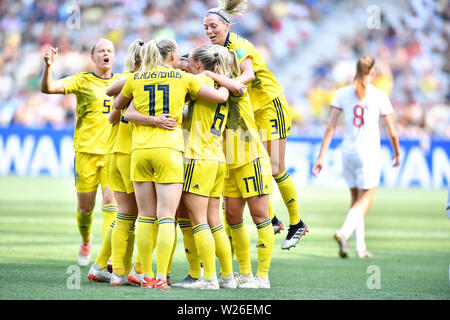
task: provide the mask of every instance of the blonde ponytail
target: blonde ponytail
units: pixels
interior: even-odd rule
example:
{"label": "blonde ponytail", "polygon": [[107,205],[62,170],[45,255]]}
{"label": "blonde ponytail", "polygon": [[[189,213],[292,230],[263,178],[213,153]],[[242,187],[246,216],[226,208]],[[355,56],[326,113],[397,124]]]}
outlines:
{"label": "blonde ponytail", "polygon": [[354,78],[354,84],[355,90],[360,100],[364,99],[366,93],[367,83],[367,75],[368,75],[375,64],[375,60],[373,57],[369,56],[364,56],[359,59],[357,63],[357,68],[356,74]]}
{"label": "blonde ponytail", "polygon": [[227,76],[234,75],[239,75],[240,71],[238,59],[235,52],[224,47],[219,45],[206,45],[197,47],[193,50],[192,55],[194,61],[200,61],[203,65],[205,69],[223,75]]}
{"label": "blonde ponytail", "polygon": [[224,22],[230,24],[231,22],[231,15],[242,15],[247,10],[248,6],[248,0],[218,0],[218,8],[213,8],[208,11],[205,16],[207,16],[211,14],[215,14],[221,18]]}
{"label": "blonde ponytail", "polygon": [[174,40],[166,38],[159,38],[161,39],[151,40],[146,43],[141,51],[142,59],[141,71],[147,71],[152,69],[158,65],[163,65],[169,54],[177,49],[177,46]]}
{"label": "blonde ponytail", "polygon": [[131,72],[135,71],[136,67],[140,66],[141,64],[141,49],[144,44],[144,42],[140,39],[136,39],[138,40],[133,41],[131,45],[129,46],[127,54],[125,60],[125,66],[127,70]]}

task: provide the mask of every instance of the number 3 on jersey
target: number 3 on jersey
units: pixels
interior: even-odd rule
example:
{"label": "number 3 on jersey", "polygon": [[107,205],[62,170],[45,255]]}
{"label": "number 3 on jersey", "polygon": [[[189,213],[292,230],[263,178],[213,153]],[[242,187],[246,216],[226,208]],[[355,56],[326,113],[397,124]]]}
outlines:
{"label": "number 3 on jersey", "polygon": [[356,105],[353,110],[353,115],[354,115],[353,119],[353,123],[356,128],[359,128],[363,126],[364,124],[364,108],[360,105]]}
{"label": "number 3 on jersey", "polygon": [[149,93],[149,116],[155,116],[155,110],[156,90],[155,91],[156,87],[158,91],[162,91],[163,95],[163,109],[162,113],[164,114],[168,114],[169,112],[169,85],[165,85],[159,84],[161,85],[149,85],[145,85],[144,87],[144,91],[148,91]]}

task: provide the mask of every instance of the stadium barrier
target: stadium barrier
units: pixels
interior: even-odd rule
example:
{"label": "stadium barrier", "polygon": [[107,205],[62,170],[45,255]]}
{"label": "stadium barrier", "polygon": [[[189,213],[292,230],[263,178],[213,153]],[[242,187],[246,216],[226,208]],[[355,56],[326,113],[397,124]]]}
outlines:
{"label": "stadium barrier", "polygon": [[[73,147],[73,128],[57,129],[48,127],[41,129],[32,129],[16,125],[5,128],[0,128],[0,175],[68,177],[73,177],[74,154]],[[396,188],[418,187],[432,189],[446,188],[450,180],[450,140],[432,139],[400,139],[402,164],[396,168],[392,168],[392,151],[388,140],[382,138],[381,145],[381,155],[382,161],[380,186]],[[324,167],[318,179],[312,175],[311,170],[320,148],[321,137],[307,137],[289,136],[286,151],[286,163],[288,170],[297,186],[318,186],[342,188],[346,186],[342,176],[341,153],[339,149],[342,139],[338,137],[334,138],[326,155]]]}

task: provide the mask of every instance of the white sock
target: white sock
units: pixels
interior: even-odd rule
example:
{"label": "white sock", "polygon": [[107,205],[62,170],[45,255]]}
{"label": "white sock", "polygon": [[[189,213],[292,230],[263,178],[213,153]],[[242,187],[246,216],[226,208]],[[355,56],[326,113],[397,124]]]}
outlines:
{"label": "white sock", "polygon": [[363,215],[361,211],[359,209],[355,208],[351,208],[348,212],[345,220],[344,223],[340,229],[337,233],[340,236],[346,239],[350,238],[349,237],[356,228],[359,223],[360,226],[361,222],[361,219],[363,222]]}
{"label": "white sock", "polygon": [[355,241],[355,246],[357,254],[358,253],[364,252],[367,250],[365,240],[365,233],[364,218],[358,220],[358,224],[353,232],[353,236]]}

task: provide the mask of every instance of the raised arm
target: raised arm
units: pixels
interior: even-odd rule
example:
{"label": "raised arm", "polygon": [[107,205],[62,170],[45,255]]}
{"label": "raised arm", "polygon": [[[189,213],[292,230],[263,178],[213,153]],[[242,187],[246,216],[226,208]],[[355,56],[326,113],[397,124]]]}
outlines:
{"label": "raised arm", "polygon": [[252,82],[255,78],[255,74],[252,62],[252,59],[249,56],[240,63],[241,74],[239,77],[235,78],[235,80],[241,82],[242,84],[246,84]]}
{"label": "raised arm", "polygon": [[206,84],[204,84],[198,92],[197,95],[201,97],[209,100],[215,102],[222,103],[226,102],[229,96],[229,92],[227,88],[223,87],[216,89]]}
{"label": "raised arm", "polygon": [[222,86],[226,87],[229,91],[236,95],[241,95],[247,86],[238,81],[237,81],[233,79],[207,70],[204,73]]}
{"label": "raised arm", "polygon": [[312,169],[312,172],[315,177],[317,177],[321,170],[323,166],[323,162],[325,154],[329,146],[334,135],[335,130],[337,122],[342,110],[337,108],[332,108],[329,122],[325,131],[320,150],[318,158]]}
{"label": "raised arm", "polygon": [[391,114],[389,114],[383,116],[386,126],[392,147],[394,152],[393,157],[393,166],[396,167],[400,165],[400,153],[399,140],[397,132],[394,125],[393,119]]}
{"label": "raised arm", "polygon": [[65,92],[62,82],[59,81],[53,82],[51,72],[52,66],[56,58],[58,52],[57,48],[50,47],[44,54],[44,63],[45,61],[44,71],[41,80],[41,92],[48,94],[64,94]]}

